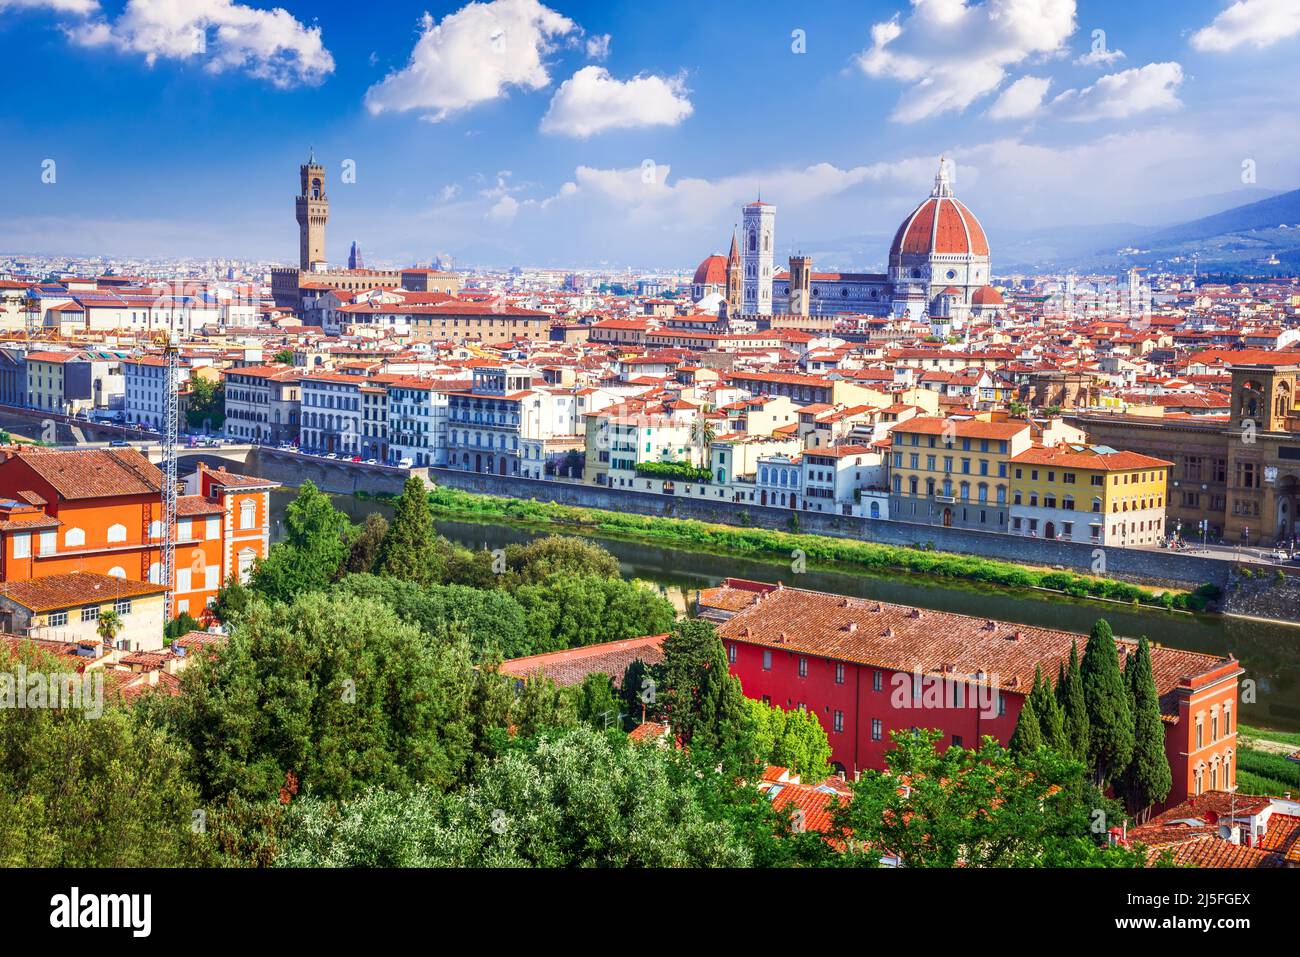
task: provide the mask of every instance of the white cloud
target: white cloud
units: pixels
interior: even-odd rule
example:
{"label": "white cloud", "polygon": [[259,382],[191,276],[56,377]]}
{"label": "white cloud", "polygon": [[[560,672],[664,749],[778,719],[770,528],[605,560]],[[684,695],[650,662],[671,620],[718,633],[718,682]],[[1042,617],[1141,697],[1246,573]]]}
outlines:
{"label": "white cloud", "polygon": [[370,112],[422,110],[427,120],[437,122],[458,111],[505,96],[510,86],[536,91],[549,86],[550,78],[544,58],[553,49],[552,40],[577,31],[575,22],[534,0],[492,0],[486,3],[472,2],[437,23],[426,13],[421,34],[404,69],[392,73],[368,90],[364,100]]}
{"label": "white cloud", "polygon": [[616,80],[604,67],[588,66],[581,69],[559,87],[541,124],[542,132],[585,138],[607,130],[655,126],[676,126],[694,111],[681,77],[667,78],[651,75],[641,75],[626,81]]}
{"label": "white cloud", "polygon": [[1191,45],[1201,52],[1227,52],[1244,45],[1263,48],[1300,33],[1300,4],[1295,0],[1237,0],[1220,13],[1210,24],[1195,33],[1191,39]]}
{"label": "white cloud", "polygon": [[1006,88],[990,109],[988,114],[990,118],[995,120],[1024,118],[1030,116],[1038,111],[1051,84],[1050,78],[1042,78],[1025,75]]}
{"label": "white cloud", "polygon": [[282,8],[266,10],[226,0],[187,0],[183,4],[166,0],[131,0],[116,21],[96,20],[75,27],[64,26],[71,41],[84,46],[109,46],[124,52],[143,54],[150,67],[160,59],[199,60],[208,72],[241,71],[279,87],[319,83],[334,70],[333,58],[322,42],[320,27],[307,27]]}
{"label": "white cloud", "polygon": [[928,157],[843,169],[824,162],[805,167],[785,167],[712,178],[694,177],[672,178],[672,165],[660,163],[651,167],[609,168],[577,167],[573,180],[564,184],[558,192],[542,200],[527,199],[519,204],[519,211],[553,212],[566,209],[586,223],[629,223],[679,232],[700,228],[720,228],[720,224],[731,222],[740,206],[760,193],[792,208],[814,206],[866,183],[906,183],[912,192],[927,189],[937,167],[937,157]]}
{"label": "white cloud", "polygon": [[947,112],[963,110],[973,102],[997,89],[1006,78],[1007,68],[1034,57],[1056,53],[1075,30],[1076,0],[912,0],[912,14],[876,23],[871,30],[872,45],[856,57],[859,67],[872,78],[890,78],[909,85],[891,116],[899,122],[913,122]]}
{"label": "white cloud", "polygon": [[1088,53],[1078,57],[1073,61],[1075,65],[1084,66],[1108,66],[1127,56],[1122,50],[1111,50],[1102,48],[1092,50]]}
{"label": "white cloud", "polygon": [[1121,119],[1147,111],[1176,109],[1182,105],[1176,93],[1184,78],[1181,66],[1175,62],[1150,63],[1150,64],[1101,77],[1093,85],[1080,90],[1068,90],[1051,101],[1050,110],[1069,120],[1086,121],[1101,119]]}
{"label": "white cloud", "polygon": [[603,60],[607,58],[610,52],[611,38],[610,34],[602,34],[604,35],[589,37],[586,41],[585,47],[588,58],[595,60]]}
{"label": "white cloud", "polygon": [[499,198],[497,202],[490,208],[487,215],[489,219],[495,222],[506,224],[514,220],[520,205],[512,196],[506,195]]}
{"label": "white cloud", "polygon": [[94,13],[100,10],[98,0],[0,0],[0,11],[15,10],[48,10],[53,12],[86,16]]}
{"label": "white cloud", "polygon": [[225,0],[191,0],[184,5],[158,0],[131,0],[116,21],[99,20],[63,28],[73,42],[85,46],[110,46],[124,52],[142,53],[150,67],[159,59],[200,60],[208,72],[242,71],[280,87],[317,83],[334,70],[332,55],[322,45],[320,27],[306,27],[283,9],[265,10]]}

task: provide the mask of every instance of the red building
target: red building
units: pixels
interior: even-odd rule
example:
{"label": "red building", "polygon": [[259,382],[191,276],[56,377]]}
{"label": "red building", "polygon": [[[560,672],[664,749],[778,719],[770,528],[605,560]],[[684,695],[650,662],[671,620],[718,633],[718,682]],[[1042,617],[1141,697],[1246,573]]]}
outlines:
{"label": "red building", "polygon": [[[974,748],[986,734],[1004,743],[1010,739],[1038,666],[1052,680],[1076,641],[1082,654],[1085,637],[1064,632],[729,578],[721,587],[700,593],[700,616],[720,623],[719,632],[746,695],[780,707],[813,710],[827,732],[836,765],[850,775],[864,769],[882,769],[893,731],[917,728],[940,729],[947,743]],[[1154,646],[1150,652],[1165,725],[1166,751],[1174,776],[1168,805],[1206,791],[1235,788],[1237,681],[1243,670],[1235,659]],[[1121,663],[1136,650],[1136,642],[1117,638]]]}

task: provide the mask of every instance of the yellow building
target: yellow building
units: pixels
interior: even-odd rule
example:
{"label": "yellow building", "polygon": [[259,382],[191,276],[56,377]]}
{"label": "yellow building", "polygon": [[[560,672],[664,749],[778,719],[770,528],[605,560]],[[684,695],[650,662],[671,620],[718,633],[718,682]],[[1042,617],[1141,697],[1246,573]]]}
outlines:
{"label": "yellow building", "polygon": [[1066,444],[1049,447],[1034,447],[1012,457],[1010,475],[1011,502],[1009,531],[1013,534],[1104,545],[1131,546],[1156,544],[1165,533],[1167,482],[1171,462],[1134,452],[1118,451],[1105,446]]}
{"label": "yellow building", "polygon": [[931,416],[918,416],[897,424],[892,430],[892,446],[889,458],[890,517],[895,520],[995,531],[1007,530],[1008,476],[1010,459],[1032,446],[1031,425],[1022,421],[993,422],[982,419],[948,419]]}

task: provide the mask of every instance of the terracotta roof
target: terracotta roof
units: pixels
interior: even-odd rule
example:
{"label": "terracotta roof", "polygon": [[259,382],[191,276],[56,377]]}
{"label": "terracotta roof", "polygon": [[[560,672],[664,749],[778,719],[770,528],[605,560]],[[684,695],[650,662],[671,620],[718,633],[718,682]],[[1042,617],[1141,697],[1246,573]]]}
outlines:
{"label": "terracotta roof", "polygon": [[1197,828],[1172,827],[1147,830],[1141,829],[1130,832],[1131,839],[1142,843],[1147,849],[1147,862],[1149,866],[1160,865],[1168,856],[1175,866],[1207,868],[1271,868],[1284,866],[1276,855],[1263,850],[1233,843],[1218,836],[1217,827]]}
{"label": "terracotta roof", "polygon": [[658,635],[605,643],[557,652],[508,660],[501,664],[499,673],[521,678],[540,673],[558,685],[565,686],[581,683],[589,674],[601,672],[610,676],[616,684],[620,682],[627,667],[635,660],[639,659],[649,666],[663,661],[662,644],[667,635]]}
{"label": "terracotta roof", "polygon": [[917,416],[899,423],[893,429],[893,433],[941,435],[948,429],[950,434],[957,438],[970,438],[1008,440],[1030,428],[1027,422],[990,422],[972,419],[966,420],[929,416]]}
{"label": "terracotta roof", "polygon": [[931,254],[989,256],[989,247],[983,230],[973,213],[959,201],[950,197],[932,197],[923,201],[901,225],[891,245],[890,253],[891,263],[900,255],[927,255]]}
{"label": "terracotta roof", "polygon": [[72,608],[99,602],[106,602],[119,598],[129,598],[165,594],[165,585],[134,581],[107,575],[83,571],[50,576],[22,581],[9,581],[0,586],[0,595],[38,613]]}
{"label": "terracotta roof", "polygon": [[163,479],[160,470],[135,448],[113,448],[109,449],[32,449],[19,452],[10,459],[23,462],[44,480],[65,500],[161,493]]}
{"label": "terracotta roof", "polygon": [[221,514],[223,509],[220,503],[212,501],[200,495],[186,495],[177,497],[177,508],[176,513],[178,517],[191,517],[201,515]]}
{"label": "terracotta roof", "polygon": [[1048,448],[1038,447],[1031,448],[1011,458],[1012,463],[1048,466],[1098,471],[1128,471],[1132,470],[1172,468],[1174,463],[1165,460],[1131,451],[1114,451],[1110,453],[1099,453],[1095,447],[1060,445]]}

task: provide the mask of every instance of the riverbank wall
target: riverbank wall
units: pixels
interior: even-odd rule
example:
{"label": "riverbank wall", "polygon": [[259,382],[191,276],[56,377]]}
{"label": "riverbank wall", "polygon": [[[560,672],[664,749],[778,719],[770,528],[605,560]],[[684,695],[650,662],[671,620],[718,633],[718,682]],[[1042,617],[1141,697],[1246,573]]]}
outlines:
{"label": "riverbank wall", "polygon": [[[572,483],[436,469],[417,470],[431,484],[475,493],[615,511],[788,531],[794,515],[800,532],[971,555],[1050,568],[1055,567],[1160,587],[1194,588],[1206,583],[1225,587],[1233,562],[1183,553],[1097,547],[1082,543],[1061,542],[929,525],[760,506],[739,507],[731,503],[626,490],[616,490]],[[323,486],[328,491],[352,493],[358,481],[365,492],[399,491],[403,478],[340,478],[344,487]],[[322,480],[331,480],[338,467],[323,470]]]}
{"label": "riverbank wall", "polygon": [[[294,487],[309,479],[324,491],[341,495],[397,495],[412,473],[428,483],[473,493],[637,514],[697,520],[730,525],[790,531],[790,516],[797,514],[799,532],[978,556],[1034,566],[1065,569],[1155,587],[1193,589],[1208,582],[1224,589],[1226,596],[1219,609],[1226,614],[1291,623],[1300,622],[1300,580],[1279,581],[1265,565],[1246,566],[1224,559],[1177,552],[1095,547],[1087,544],[1053,541],[929,525],[760,506],[738,507],[731,503],[604,488],[560,481],[540,480],[439,469],[408,470],[321,459],[260,447],[250,450],[246,471]],[[1239,572],[1242,567],[1254,568],[1249,579]]]}

